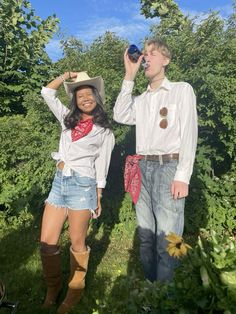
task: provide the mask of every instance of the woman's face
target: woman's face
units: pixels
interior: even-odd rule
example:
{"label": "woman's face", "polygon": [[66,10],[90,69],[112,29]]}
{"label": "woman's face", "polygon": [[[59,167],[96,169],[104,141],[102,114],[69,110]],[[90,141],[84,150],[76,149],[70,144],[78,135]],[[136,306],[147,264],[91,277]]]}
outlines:
{"label": "woman's face", "polygon": [[91,87],[87,86],[81,86],[76,92],[76,99],[78,108],[85,114],[87,115],[91,115],[91,112],[95,109],[96,105],[96,100]]}

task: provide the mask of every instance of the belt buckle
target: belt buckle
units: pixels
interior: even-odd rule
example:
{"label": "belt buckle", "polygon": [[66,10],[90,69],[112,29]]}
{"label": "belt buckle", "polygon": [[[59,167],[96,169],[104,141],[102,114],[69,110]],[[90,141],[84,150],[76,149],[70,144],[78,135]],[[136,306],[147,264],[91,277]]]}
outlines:
{"label": "belt buckle", "polygon": [[57,164],[57,168],[60,170],[63,170],[64,166],[65,165],[63,161],[61,161]]}

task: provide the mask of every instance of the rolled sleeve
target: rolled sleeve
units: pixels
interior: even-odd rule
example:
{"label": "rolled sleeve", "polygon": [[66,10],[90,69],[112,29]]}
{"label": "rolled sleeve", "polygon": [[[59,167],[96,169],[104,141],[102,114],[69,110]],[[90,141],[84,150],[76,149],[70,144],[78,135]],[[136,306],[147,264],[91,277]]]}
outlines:
{"label": "rolled sleeve", "polygon": [[180,117],[181,133],[180,135],[181,141],[179,153],[179,161],[176,172],[174,180],[183,182],[189,184],[193,168],[197,143],[198,130],[197,123],[196,97],[192,88],[189,84],[185,83],[183,90],[181,108],[179,108],[180,112]]}
{"label": "rolled sleeve", "polygon": [[45,87],[43,87],[41,91],[41,94],[48,106],[52,112],[62,125],[65,115],[68,113],[69,109],[61,103],[61,102],[57,96],[57,90]]}
{"label": "rolled sleeve", "polygon": [[111,154],[115,144],[115,139],[113,133],[109,130],[107,129],[104,135],[103,141],[102,145],[100,149],[99,155],[96,159],[95,162],[96,176],[97,188],[104,188],[106,184],[106,180],[109,168],[111,158]]}
{"label": "rolled sleeve", "polygon": [[116,122],[124,124],[133,125],[135,124],[135,99],[132,95],[132,91],[134,86],[134,82],[130,81],[124,80],[122,86],[121,91],[118,96],[115,105],[113,109],[113,114],[114,112],[113,118]]}

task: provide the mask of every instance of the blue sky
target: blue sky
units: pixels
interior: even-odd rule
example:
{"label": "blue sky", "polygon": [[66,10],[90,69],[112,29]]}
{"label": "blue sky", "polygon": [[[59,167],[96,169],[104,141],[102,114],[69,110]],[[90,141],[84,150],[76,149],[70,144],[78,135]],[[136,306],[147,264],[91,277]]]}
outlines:
{"label": "blue sky", "polygon": [[[81,40],[86,44],[90,43],[99,36],[103,35],[107,31],[111,31],[120,37],[140,46],[142,39],[149,34],[150,26],[158,20],[152,19],[145,19],[140,13],[140,0],[50,0],[46,1],[40,0],[30,0],[31,5],[37,15],[44,19],[54,13],[60,20],[60,30],[66,37],[72,35]],[[191,16],[201,16],[211,10],[219,11],[222,17],[227,17],[232,11],[232,6],[233,0],[177,0],[176,2],[184,14],[188,14]],[[60,40],[60,36],[56,34],[47,46],[47,51],[52,60],[56,60],[61,57]]]}

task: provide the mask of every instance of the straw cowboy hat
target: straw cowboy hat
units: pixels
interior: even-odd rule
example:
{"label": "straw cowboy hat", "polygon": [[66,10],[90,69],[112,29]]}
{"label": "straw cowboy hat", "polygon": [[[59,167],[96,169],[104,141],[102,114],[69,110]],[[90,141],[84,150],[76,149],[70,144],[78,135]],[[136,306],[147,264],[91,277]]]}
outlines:
{"label": "straw cowboy hat", "polygon": [[87,73],[88,72],[82,71],[84,72],[79,72],[77,76],[75,81],[71,82],[64,82],[64,85],[66,93],[71,97],[72,97],[72,94],[75,89],[76,88],[80,86],[84,86],[86,85],[95,87],[100,95],[103,102],[105,101],[105,97],[104,82],[102,77],[101,76],[93,77],[95,78],[90,78]]}

